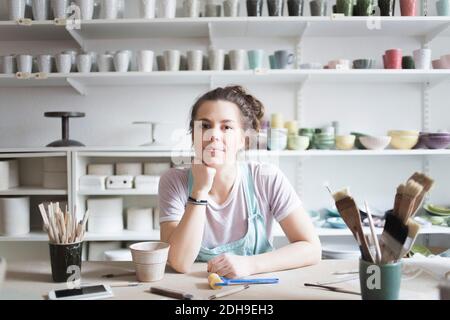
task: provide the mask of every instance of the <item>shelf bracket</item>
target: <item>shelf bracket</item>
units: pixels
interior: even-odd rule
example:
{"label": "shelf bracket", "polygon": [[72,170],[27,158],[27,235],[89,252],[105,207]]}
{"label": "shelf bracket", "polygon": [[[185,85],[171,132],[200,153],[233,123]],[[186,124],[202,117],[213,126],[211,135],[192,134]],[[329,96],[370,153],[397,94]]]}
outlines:
{"label": "shelf bracket", "polygon": [[430,86],[429,82],[427,82],[422,84],[422,99],[421,104],[422,110],[422,132],[428,132],[430,129],[430,105],[429,96]]}
{"label": "shelf bracket", "polygon": [[303,104],[303,90],[306,82],[309,76],[305,76],[307,77],[299,84],[296,94],[296,103],[295,118],[297,122],[299,127],[300,127],[305,124],[304,123],[304,118],[303,109],[304,111]]}
{"label": "shelf bracket", "polygon": [[450,23],[446,23],[436,28],[424,36],[422,40],[422,45],[423,47],[427,47],[429,44],[431,42],[442,33],[446,31],[450,26]]}
{"label": "shelf bracket", "polygon": [[79,30],[72,29],[70,28],[65,28],[72,37],[78,44],[83,51],[86,51],[87,49],[85,43],[85,42],[79,31]]}
{"label": "shelf bracket", "polygon": [[72,78],[66,78],[66,80],[72,88],[80,94],[80,95],[85,96],[87,95],[86,91],[86,87],[81,83],[79,81]]}

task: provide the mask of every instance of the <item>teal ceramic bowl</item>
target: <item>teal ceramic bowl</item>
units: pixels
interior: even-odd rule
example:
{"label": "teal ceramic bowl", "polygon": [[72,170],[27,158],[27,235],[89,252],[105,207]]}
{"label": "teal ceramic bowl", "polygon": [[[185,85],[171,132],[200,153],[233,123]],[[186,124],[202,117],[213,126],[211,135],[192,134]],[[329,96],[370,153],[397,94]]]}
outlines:
{"label": "teal ceramic bowl", "polygon": [[336,208],[328,208],[326,210],[327,212],[327,216],[330,217],[340,217],[340,215]]}
{"label": "teal ceramic bowl", "polygon": [[347,226],[342,218],[338,217],[331,217],[333,218],[329,218],[326,220],[329,225],[333,228],[339,229],[343,229],[347,228]]}

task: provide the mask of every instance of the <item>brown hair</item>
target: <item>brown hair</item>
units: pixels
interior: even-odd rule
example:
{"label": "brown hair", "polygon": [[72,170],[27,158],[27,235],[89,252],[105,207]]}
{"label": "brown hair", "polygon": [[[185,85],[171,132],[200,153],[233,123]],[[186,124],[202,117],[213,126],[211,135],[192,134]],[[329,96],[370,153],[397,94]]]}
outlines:
{"label": "brown hair", "polygon": [[264,107],[262,103],[252,95],[248,94],[243,87],[236,85],[235,86],[219,87],[204,94],[196,101],[192,108],[189,127],[191,132],[193,131],[195,118],[199,108],[204,102],[221,100],[231,102],[235,104],[240,109],[242,117],[243,126],[244,130],[250,129],[259,130],[260,128],[260,121],[264,115]]}

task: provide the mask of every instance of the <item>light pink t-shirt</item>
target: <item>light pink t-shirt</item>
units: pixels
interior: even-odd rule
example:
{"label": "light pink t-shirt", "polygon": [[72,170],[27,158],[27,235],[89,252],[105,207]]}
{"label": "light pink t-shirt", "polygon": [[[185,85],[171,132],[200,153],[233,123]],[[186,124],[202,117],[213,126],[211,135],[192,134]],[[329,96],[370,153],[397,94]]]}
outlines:
{"label": "light pink t-shirt", "polygon": [[[274,165],[255,162],[248,162],[251,174],[253,178],[258,206],[265,219],[268,240],[272,243],[272,224],[274,218],[278,223],[294,210],[301,207],[302,203],[291,184],[281,170]],[[202,247],[212,248],[241,239],[247,233],[247,207],[245,199],[241,171],[239,170],[236,180],[228,197],[224,203],[220,205],[209,199],[206,211],[207,220],[204,231]],[[159,186],[160,223],[170,221],[180,221],[185,210],[185,205],[188,198],[188,169],[178,169],[172,168],[162,175]]]}

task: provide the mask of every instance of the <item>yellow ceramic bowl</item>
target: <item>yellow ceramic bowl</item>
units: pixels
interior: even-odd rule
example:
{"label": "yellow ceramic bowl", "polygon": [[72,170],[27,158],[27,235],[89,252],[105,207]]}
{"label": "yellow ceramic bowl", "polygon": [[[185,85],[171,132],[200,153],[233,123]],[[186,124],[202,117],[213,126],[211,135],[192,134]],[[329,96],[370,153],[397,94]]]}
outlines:
{"label": "yellow ceramic bowl", "polygon": [[288,140],[288,144],[287,146],[288,150],[304,150],[308,149],[310,142],[310,141],[309,137],[305,136],[293,135],[289,135]]}
{"label": "yellow ceramic bowl", "polygon": [[391,135],[392,139],[390,145],[395,149],[408,150],[413,148],[417,143],[419,139],[419,136],[413,135],[401,135],[399,136],[395,135]]}
{"label": "yellow ceramic bowl", "polygon": [[388,130],[388,135],[391,136],[419,136],[419,131],[413,130],[390,130],[389,132]]}
{"label": "yellow ceramic bowl", "polygon": [[356,136],[352,135],[343,135],[341,136],[337,136],[335,137],[335,141],[336,149],[341,150],[349,150],[353,149],[355,142]]}

